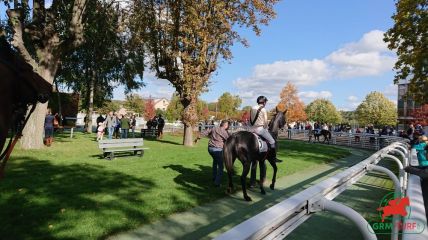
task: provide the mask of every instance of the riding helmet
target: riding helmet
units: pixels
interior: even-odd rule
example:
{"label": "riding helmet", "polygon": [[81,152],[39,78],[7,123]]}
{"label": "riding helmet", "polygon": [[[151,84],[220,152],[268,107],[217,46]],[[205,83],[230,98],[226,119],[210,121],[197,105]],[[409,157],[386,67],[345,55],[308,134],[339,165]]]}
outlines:
{"label": "riding helmet", "polygon": [[259,104],[264,103],[265,103],[269,100],[264,96],[259,96],[257,99],[257,103]]}

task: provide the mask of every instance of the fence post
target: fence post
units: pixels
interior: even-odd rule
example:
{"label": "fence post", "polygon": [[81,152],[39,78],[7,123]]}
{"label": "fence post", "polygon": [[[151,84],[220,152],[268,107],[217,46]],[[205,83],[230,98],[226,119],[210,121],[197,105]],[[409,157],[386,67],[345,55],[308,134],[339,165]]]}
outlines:
{"label": "fence post", "polygon": [[330,211],[341,215],[352,221],[355,224],[362,234],[365,240],[377,240],[376,235],[371,227],[367,221],[357,212],[351,208],[343,204],[332,201],[327,199],[323,197],[317,202],[313,204],[315,208],[319,208],[324,211]]}
{"label": "fence post", "polygon": [[[388,169],[387,168],[371,164],[372,165],[367,166],[367,169],[370,170],[381,172],[387,174],[392,180],[394,184],[395,190],[394,197],[401,197],[401,190],[400,183],[398,179],[393,172],[392,172]],[[398,238],[398,229],[396,226],[397,224],[400,220],[399,216],[396,215],[393,216],[392,226],[392,230],[391,239],[393,240],[397,240]]]}

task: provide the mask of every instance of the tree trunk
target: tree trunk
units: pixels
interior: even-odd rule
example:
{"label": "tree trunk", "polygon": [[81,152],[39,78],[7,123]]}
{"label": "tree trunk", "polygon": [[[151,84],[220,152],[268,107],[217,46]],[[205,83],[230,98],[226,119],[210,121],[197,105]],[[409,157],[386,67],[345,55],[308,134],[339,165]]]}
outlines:
{"label": "tree trunk", "polygon": [[88,107],[87,112],[87,130],[86,128],[87,133],[92,133],[92,121],[93,109],[94,93],[94,89],[95,75],[94,70],[92,70],[91,75],[89,87],[88,91],[89,91]]}
{"label": "tree trunk", "polygon": [[22,149],[39,149],[43,147],[44,125],[45,115],[46,117],[48,103],[43,103],[45,104],[38,103],[34,111],[30,117],[23,131],[23,135],[20,141]]}
{"label": "tree trunk", "polygon": [[193,126],[187,126],[185,123],[184,128],[183,145],[186,146],[193,146]]}
{"label": "tree trunk", "polygon": [[[43,147],[44,125],[45,117],[47,112],[48,102],[44,103],[45,104],[38,103],[34,111],[30,117],[23,131],[23,135],[20,141],[22,149],[39,149]],[[53,80],[53,74],[47,69],[42,70],[44,71],[40,71],[40,75],[47,81],[52,84]]]}
{"label": "tree trunk", "polygon": [[182,119],[184,126],[184,131],[183,142],[184,146],[193,146],[193,127],[196,123],[198,119],[197,117],[196,106],[196,99],[195,95],[190,97],[181,99],[181,103],[182,103],[184,108],[183,112]]}

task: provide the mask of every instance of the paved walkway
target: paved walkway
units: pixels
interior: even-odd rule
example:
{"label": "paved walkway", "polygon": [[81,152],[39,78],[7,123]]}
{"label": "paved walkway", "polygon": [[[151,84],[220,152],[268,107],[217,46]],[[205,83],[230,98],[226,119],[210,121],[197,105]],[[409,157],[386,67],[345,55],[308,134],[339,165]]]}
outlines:
{"label": "paved walkway", "polygon": [[[196,207],[186,212],[175,214],[154,223],[145,225],[135,230],[110,237],[109,239],[121,240],[146,239],[210,239],[277,203],[331,176],[336,174],[344,169],[353,165],[369,156],[370,152],[359,149],[350,149],[352,154],[347,157],[328,164],[318,165],[312,168],[282,178],[278,180],[275,192],[266,187],[267,193],[265,196],[260,195],[258,188],[248,192],[254,201],[248,202],[243,201],[242,192],[238,192],[232,195],[208,204]],[[367,207],[373,208],[377,207],[377,200],[373,201],[374,198],[366,194],[372,194],[382,195],[386,190],[384,189],[393,186],[385,176],[377,175],[371,175],[364,178],[357,184],[337,198],[338,201],[349,201],[349,199],[357,200],[355,204],[346,204],[351,205],[359,210],[365,211]],[[337,230],[336,225],[338,221],[342,223],[348,221],[333,216],[331,221],[325,222],[327,214],[323,213],[316,217],[312,217],[304,224],[300,227],[291,235],[287,239],[320,239],[319,231],[324,228]],[[349,229],[353,230],[352,235],[348,235],[345,231],[342,237],[336,239],[353,239],[349,236],[354,236],[356,240],[359,233],[354,231],[352,225],[348,224]],[[312,235],[307,233],[310,229],[314,230]],[[366,200],[366,205],[358,204]],[[329,226],[323,223],[329,223],[334,224]],[[372,191],[377,189],[382,189],[382,191]],[[306,237],[301,238],[303,232]],[[369,193],[365,190],[370,190]]]}

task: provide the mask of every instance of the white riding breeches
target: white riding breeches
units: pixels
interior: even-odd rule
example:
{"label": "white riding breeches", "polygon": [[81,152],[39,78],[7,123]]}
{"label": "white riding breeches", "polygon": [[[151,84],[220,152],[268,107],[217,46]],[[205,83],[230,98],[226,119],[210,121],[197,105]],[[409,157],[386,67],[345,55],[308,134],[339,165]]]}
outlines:
{"label": "white riding breeches", "polygon": [[271,135],[268,130],[262,127],[256,127],[252,129],[256,134],[262,137],[268,141],[272,148],[275,148],[275,141],[273,137]]}

